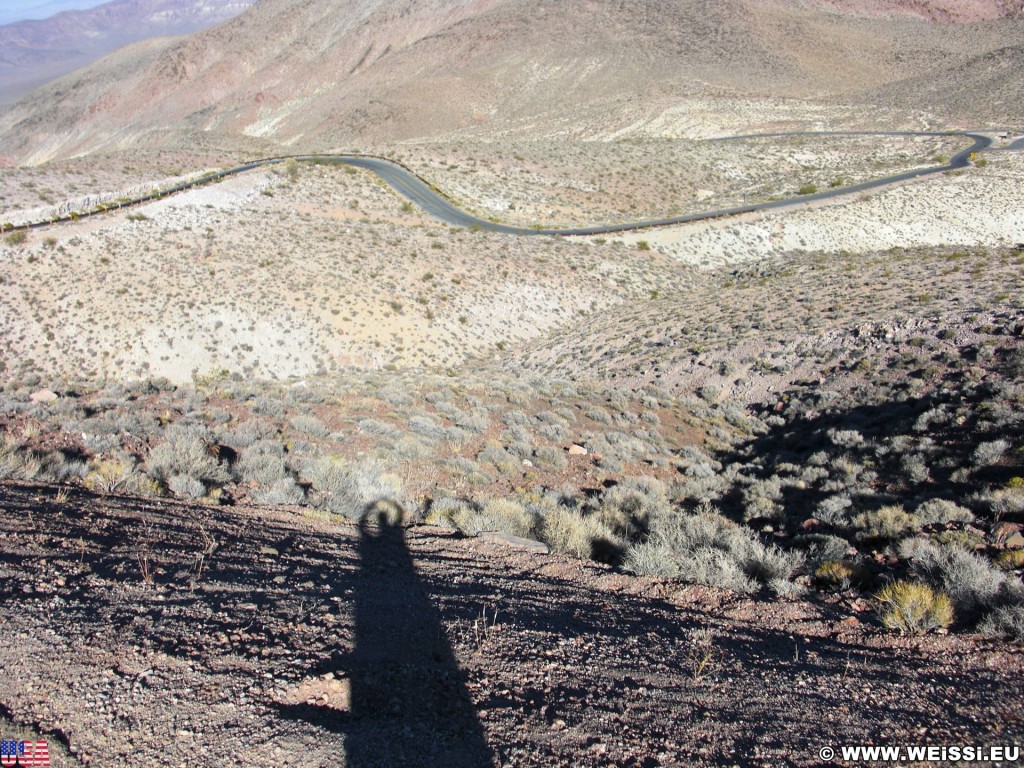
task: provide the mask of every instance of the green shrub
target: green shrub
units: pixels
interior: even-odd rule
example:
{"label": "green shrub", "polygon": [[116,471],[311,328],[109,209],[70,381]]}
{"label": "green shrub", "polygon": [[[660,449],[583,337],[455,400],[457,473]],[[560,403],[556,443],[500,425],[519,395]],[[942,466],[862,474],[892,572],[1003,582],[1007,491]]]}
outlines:
{"label": "green shrub", "polygon": [[822,583],[838,587],[844,590],[855,584],[865,584],[870,576],[863,566],[844,560],[829,560],[822,563],[815,569],[814,574],[815,579]]}
{"label": "green shrub", "polygon": [[601,496],[600,503],[594,514],[595,518],[617,536],[629,540],[635,540],[650,529],[651,518],[658,516],[667,516],[671,510],[665,485],[655,478],[642,476],[627,479],[621,483],[610,488]]}
{"label": "green shrub", "polygon": [[818,189],[816,185],[811,183],[809,183],[801,186],[798,190],[798,194],[803,195],[808,195],[817,193]]}
{"label": "green shrub", "polygon": [[1003,638],[1018,641],[1024,640],[1024,605],[1011,605],[996,608],[979,624],[979,631],[988,638]]}
{"label": "green shrub", "polygon": [[313,504],[325,507],[332,512],[357,520],[362,518],[366,510],[380,501],[400,501],[402,490],[401,480],[395,475],[389,473],[379,464],[371,460],[351,465],[339,457],[324,457],[308,464],[303,472],[314,490]]}
{"label": "green shrub", "polygon": [[600,553],[619,548],[622,541],[606,525],[592,516],[585,516],[577,509],[573,509],[562,506],[555,506],[544,514],[541,530],[541,539],[551,547],[552,551],[567,554],[580,559],[591,559]]}
{"label": "green shrub", "polygon": [[156,496],[160,494],[159,484],[141,472],[133,459],[127,457],[95,460],[83,480],[85,486],[91,490],[102,493],[132,493],[149,496]]}
{"label": "green shrub", "polygon": [[[192,478],[207,485],[227,482],[231,478],[227,468],[220,460],[216,445],[209,430],[201,425],[184,425],[174,424],[165,431],[164,440],[152,449],[145,463],[146,471],[154,479],[167,485],[173,476]],[[177,480],[179,487],[185,488],[183,480]]]}
{"label": "green shrub", "polygon": [[257,504],[278,505],[301,505],[305,499],[305,492],[292,477],[282,477],[269,486],[257,489],[253,494],[253,499]]}
{"label": "green shrub", "polygon": [[997,566],[1005,570],[1016,570],[1024,567],[1024,550],[1006,550],[998,554],[994,561]]}
{"label": "green shrub", "polygon": [[853,524],[857,531],[857,539],[863,541],[878,541],[883,542],[896,541],[919,529],[920,525],[916,519],[905,511],[901,505],[888,505],[876,510],[863,513],[854,518]]}
{"label": "green shrub", "polygon": [[27,235],[25,231],[19,230],[11,233],[4,236],[4,241],[7,246],[19,246],[24,244],[27,240]]}
{"label": "green shrub", "polygon": [[897,581],[887,586],[876,596],[879,616],[884,626],[909,634],[921,634],[935,629],[948,627],[954,620],[953,604],[949,596],[941,592],[937,592],[926,584],[903,581]]}
{"label": "green shrub", "polygon": [[466,505],[453,510],[448,516],[457,528],[467,535],[475,535],[482,531],[500,531],[514,535],[529,538],[536,538],[539,520],[520,503],[512,499],[496,498],[488,501],[478,510]]}
{"label": "green shrub", "polygon": [[686,581],[744,592],[754,591],[762,584],[771,586],[778,592],[789,592],[788,580],[805,563],[801,553],[781,551],[776,545],[764,545],[753,531],[738,526],[710,507],[695,514],[665,517],[654,520],[649,538],[644,542],[631,546],[626,554],[625,568],[639,574],[677,577]]}
{"label": "green shrub", "polygon": [[968,619],[999,606],[1014,603],[1024,603],[1024,590],[1018,580],[1008,576],[982,557],[958,546],[938,546],[921,538],[904,541],[900,548],[900,555],[911,560],[912,569],[914,573],[950,596],[960,616],[964,619]]}

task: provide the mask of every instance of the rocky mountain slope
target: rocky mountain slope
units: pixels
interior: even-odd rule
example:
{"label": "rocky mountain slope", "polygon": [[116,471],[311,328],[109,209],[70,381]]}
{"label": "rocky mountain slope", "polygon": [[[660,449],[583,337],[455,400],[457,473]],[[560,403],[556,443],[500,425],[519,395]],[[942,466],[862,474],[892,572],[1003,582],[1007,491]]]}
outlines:
{"label": "rocky mountain slope", "polygon": [[[653,121],[696,98],[715,97],[856,100],[860,92],[931,73],[937,63],[951,69],[1019,42],[1024,22],[1017,18],[957,26],[939,25],[909,14],[881,19],[839,13],[822,5],[772,2],[687,0],[669,4],[647,0],[626,5],[573,0],[556,6],[535,0],[410,0],[401,4],[357,0],[328,4],[288,0],[267,0],[225,26],[200,33],[152,55],[152,49],[123,51],[95,66],[44,87],[0,117],[0,155],[33,163],[101,148],[192,142],[198,133],[215,142],[245,137],[253,148],[267,144],[315,149],[451,135],[609,137],[636,124]],[[942,111],[942,93],[929,104],[932,111]],[[1007,103],[1007,118],[1021,108]]]}
{"label": "rocky mountain slope", "polygon": [[0,106],[12,103],[33,88],[45,82],[78,69],[128,43],[151,37],[186,35],[221,23],[246,10],[255,0],[115,0],[91,9],[59,13],[47,19],[21,21],[0,27]]}

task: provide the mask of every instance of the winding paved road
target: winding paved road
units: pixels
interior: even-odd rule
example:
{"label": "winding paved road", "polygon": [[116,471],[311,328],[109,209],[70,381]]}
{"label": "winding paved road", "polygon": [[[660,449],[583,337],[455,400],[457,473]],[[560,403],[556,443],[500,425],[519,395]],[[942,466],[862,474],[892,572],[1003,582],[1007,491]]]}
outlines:
{"label": "winding paved road", "polygon": [[[869,131],[822,131],[739,135],[709,140],[727,142],[771,138],[866,136],[889,137],[961,137],[971,140],[972,144],[953,156],[947,164],[922,168],[857,184],[786,199],[635,222],[574,228],[539,228],[508,225],[475,216],[457,207],[441,193],[405,166],[383,157],[350,154],[334,155],[313,154],[261,159],[241,166],[214,173],[162,190],[110,205],[105,208],[14,226],[4,225],[4,231],[28,230],[101,214],[113,209],[135,206],[232,176],[294,160],[300,162],[325,162],[343,164],[371,171],[400,194],[432,216],[448,224],[507,234],[561,236],[609,234],[686,223],[753,212],[775,210],[804,205],[810,202],[836,198],[900,183],[913,179],[968,167],[974,154],[987,151],[1024,151],[1024,138],[1019,138],[1005,147],[993,149],[991,138],[978,132],[956,131],[930,132],[902,131],[875,132]],[[986,131],[990,133],[1018,134],[1022,131]]]}

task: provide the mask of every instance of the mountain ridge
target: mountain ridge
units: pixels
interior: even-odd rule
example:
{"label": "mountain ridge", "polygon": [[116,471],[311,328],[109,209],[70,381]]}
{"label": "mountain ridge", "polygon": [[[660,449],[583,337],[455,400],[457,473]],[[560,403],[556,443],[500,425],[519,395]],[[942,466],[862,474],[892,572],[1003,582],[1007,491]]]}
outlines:
{"label": "mountain ridge", "polygon": [[[228,23],[167,44],[151,58],[154,48],[122,50],[86,69],[43,87],[0,117],[0,153],[10,161],[35,163],[97,150],[147,145],[156,139],[188,146],[201,134],[214,143],[317,151],[441,137],[560,136],[597,139],[652,121],[691,98],[771,98],[901,104],[886,88],[926,76],[940,88],[924,107],[942,114],[943,83],[961,67],[1020,41],[1024,19],[1013,10],[1021,3],[978,2],[977,16],[997,19],[956,25],[935,23],[911,13],[921,3],[879,3],[877,8],[903,8],[902,16],[882,19],[841,12],[843,3],[682,0],[671,4],[642,0],[628,5],[574,0],[555,6],[535,0],[409,0],[400,4],[355,0],[328,5],[298,0],[266,0]],[[972,118],[974,106],[959,99],[957,119]],[[1022,110],[1008,103],[1007,121]]]}
{"label": "mountain ridge", "polygon": [[0,26],[0,104],[9,103],[38,85],[83,67],[124,45],[151,37],[181,36],[224,22],[249,8],[256,0],[114,0],[90,9],[64,11],[46,19],[20,21]]}

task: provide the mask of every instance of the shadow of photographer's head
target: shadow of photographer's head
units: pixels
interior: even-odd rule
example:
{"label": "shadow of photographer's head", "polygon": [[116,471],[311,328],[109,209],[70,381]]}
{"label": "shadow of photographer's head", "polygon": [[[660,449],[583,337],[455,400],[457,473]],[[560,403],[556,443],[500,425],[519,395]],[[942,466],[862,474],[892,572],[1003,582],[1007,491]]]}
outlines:
{"label": "shadow of photographer's head", "polygon": [[384,529],[402,529],[411,522],[410,516],[404,506],[398,500],[383,498],[366,505],[360,515],[359,520],[360,529],[365,533],[368,526]]}

